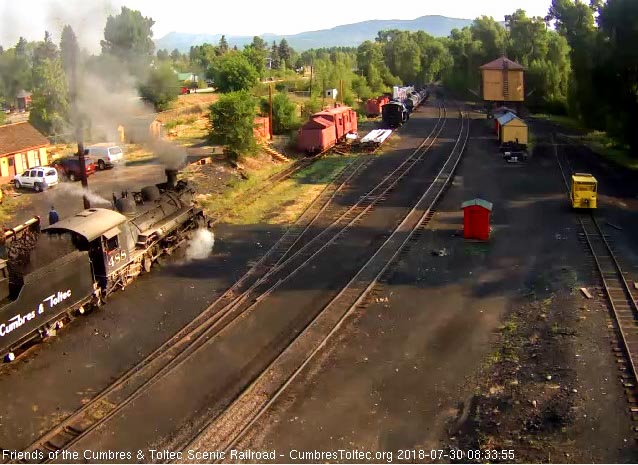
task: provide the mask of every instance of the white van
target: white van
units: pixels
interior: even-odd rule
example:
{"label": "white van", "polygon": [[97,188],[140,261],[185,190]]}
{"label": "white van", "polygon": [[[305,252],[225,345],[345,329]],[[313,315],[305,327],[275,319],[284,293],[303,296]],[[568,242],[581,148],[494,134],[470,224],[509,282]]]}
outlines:
{"label": "white van", "polygon": [[106,143],[91,145],[85,149],[89,152],[87,154],[91,156],[95,161],[99,170],[103,170],[108,167],[112,167],[116,165],[124,163],[124,155],[122,150],[118,145]]}

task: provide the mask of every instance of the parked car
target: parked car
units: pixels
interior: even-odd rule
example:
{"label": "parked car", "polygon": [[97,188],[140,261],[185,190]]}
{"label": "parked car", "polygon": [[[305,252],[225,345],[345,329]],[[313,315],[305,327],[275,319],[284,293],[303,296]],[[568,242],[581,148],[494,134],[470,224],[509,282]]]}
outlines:
{"label": "parked car", "polygon": [[[59,174],[63,179],[67,179],[72,182],[81,179],[81,167],[79,157],[75,156],[59,159],[50,164],[55,167]],[[85,168],[87,177],[94,173],[97,169],[96,165],[91,157],[85,156]]]}
{"label": "parked car", "polygon": [[86,148],[87,154],[93,158],[96,162],[98,169],[101,170],[120,164],[124,162],[124,157],[122,149],[116,144],[103,143],[101,144],[96,144]]}
{"label": "parked car", "polygon": [[55,168],[49,166],[45,167],[35,167],[27,170],[21,174],[14,176],[14,187],[18,189],[22,187],[34,189],[36,192],[40,192],[50,187],[58,184],[58,173]]}

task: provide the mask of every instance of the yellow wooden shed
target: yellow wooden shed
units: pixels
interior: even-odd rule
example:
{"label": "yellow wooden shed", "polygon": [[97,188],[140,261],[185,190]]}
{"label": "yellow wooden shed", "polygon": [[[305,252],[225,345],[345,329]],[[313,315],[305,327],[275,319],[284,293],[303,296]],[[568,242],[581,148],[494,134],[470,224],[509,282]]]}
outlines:
{"label": "yellow wooden shed", "polygon": [[528,145],[528,128],[527,124],[513,113],[508,112],[497,119],[499,131],[499,139],[501,143],[513,142],[524,145]]}
{"label": "yellow wooden shed", "polygon": [[524,101],[524,67],[521,65],[505,57],[501,57],[480,67],[482,78],[482,96],[485,101],[500,102],[520,102]]}

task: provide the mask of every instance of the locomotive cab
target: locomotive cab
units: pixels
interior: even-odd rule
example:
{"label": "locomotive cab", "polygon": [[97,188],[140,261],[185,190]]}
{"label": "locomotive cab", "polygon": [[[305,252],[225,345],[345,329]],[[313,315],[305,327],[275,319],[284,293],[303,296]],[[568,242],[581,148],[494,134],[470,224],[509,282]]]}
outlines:
{"label": "locomotive cab", "polygon": [[88,251],[96,280],[102,289],[109,289],[113,287],[112,276],[127,265],[130,260],[131,252],[130,245],[131,241],[127,239],[124,233],[129,230],[126,224],[127,218],[123,215],[112,210],[100,208],[92,208],[80,212],[53,225],[43,230],[49,234],[70,234],[77,249],[81,251]]}

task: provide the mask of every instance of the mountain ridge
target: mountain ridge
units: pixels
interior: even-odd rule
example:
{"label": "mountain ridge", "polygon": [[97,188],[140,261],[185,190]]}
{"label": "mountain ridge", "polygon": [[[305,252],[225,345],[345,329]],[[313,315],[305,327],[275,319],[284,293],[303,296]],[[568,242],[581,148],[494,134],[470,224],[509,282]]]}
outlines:
{"label": "mountain ridge", "polygon": [[[410,20],[381,20],[377,19],[335,26],[334,28],[303,32],[295,34],[283,34],[265,33],[259,36],[269,43],[273,41],[279,42],[283,37],[287,40],[290,46],[296,50],[301,51],[313,48],[343,46],[357,46],[366,40],[374,40],[379,30],[396,29],[414,31],[422,30],[436,37],[448,36],[452,29],[466,26],[472,24],[472,19],[454,18],[437,15],[426,15]],[[188,52],[191,46],[198,45],[205,43],[217,44],[223,34],[189,33],[171,32],[155,41],[156,48],[171,51],[176,48],[181,52]],[[230,47],[236,46],[240,48],[252,42],[254,36],[237,36],[225,35]]]}

